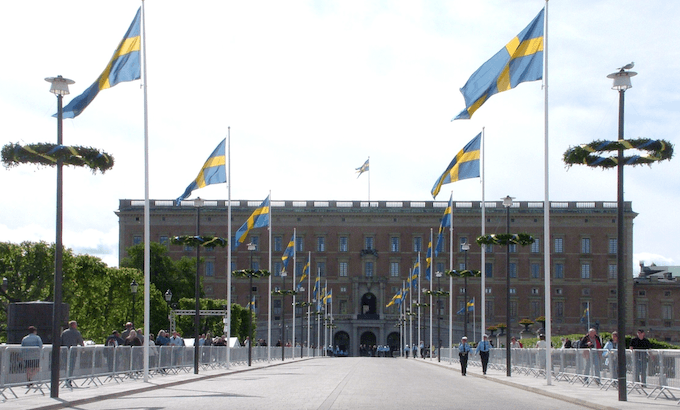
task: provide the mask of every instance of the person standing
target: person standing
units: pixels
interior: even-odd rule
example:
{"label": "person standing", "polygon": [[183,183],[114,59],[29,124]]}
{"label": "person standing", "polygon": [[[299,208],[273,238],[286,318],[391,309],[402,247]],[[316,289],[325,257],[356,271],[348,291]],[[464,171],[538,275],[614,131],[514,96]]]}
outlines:
{"label": "person standing", "polygon": [[125,324],[125,328],[126,328],[123,332],[121,336],[123,340],[127,339],[127,338],[129,335],[131,330],[133,330],[133,324],[132,322],[128,322]]}
{"label": "person standing", "polygon": [[459,345],[459,356],[461,367],[462,376],[466,376],[467,365],[468,361],[468,356],[471,350],[470,346],[467,342],[467,337],[463,336]]}
{"label": "person standing", "polygon": [[84,346],[84,342],[81,334],[77,327],[77,322],[73,320],[68,323],[68,329],[62,332],[61,337],[61,346],[66,346],[68,349],[69,365],[67,369],[67,375],[66,386],[71,388],[71,380],[77,357],[78,350],[72,348],[78,346]]}
{"label": "person standing", "polygon": [[605,366],[609,366],[611,376],[609,377],[616,380],[618,377],[618,363],[617,359],[618,349],[618,332],[614,331],[611,335],[611,339],[605,344],[604,348],[603,357],[605,357]]}
{"label": "person standing", "polygon": [[483,336],[483,340],[477,345],[476,350],[476,354],[480,355],[482,366],[484,376],[487,372],[487,368],[489,360],[490,350],[491,346],[488,340],[488,337],[485,333]]}
{"label": "person standing", "polygon": [[651,343],[645,336],[645,331],[642,329],[638,329],[637,334],[637,338],[631,338],[630,348],[634,350],[635,366],[635,381],[640,383],[646,386],[648,354],[647,350],[651,349]]}
{"label": "person standing", "polygon": [[591,349],[602,349],[603,347],[601,340],[597,334],[596,329],[590,328],[588,332],[581,340],[579,344],[579,348],[584,349],[589,349],[588,351],[583,353],[583,354],[586,359],[585,373],[587,376],[592,365],[592,375],[594,376],[596,383],[600,384],[600,357],[598,352]]}
{"label": "person standing", "polygon": [[31,382],[36,373],[38,373],[40,368],[40,358],[43,345],[42,339],[37,335],[37,328],[33,326],[28,326],[28,334],[22,339],[21,346],[25,348],[22,351],[23,364],[26,370],[28,385],[29,387],[33,386]]}

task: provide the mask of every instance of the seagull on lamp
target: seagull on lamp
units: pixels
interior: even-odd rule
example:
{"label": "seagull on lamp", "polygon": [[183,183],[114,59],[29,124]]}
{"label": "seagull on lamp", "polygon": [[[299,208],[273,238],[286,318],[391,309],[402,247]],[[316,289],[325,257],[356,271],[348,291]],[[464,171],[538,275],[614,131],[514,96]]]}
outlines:
{"label": "seagull on lamp", "polygon": [[635,62],[630,62],[632,63],[627,64],[622,67],[618,68],[617,70],[623,71],[625,70],[629,70],[633,68],[635,64],[633,63]]}

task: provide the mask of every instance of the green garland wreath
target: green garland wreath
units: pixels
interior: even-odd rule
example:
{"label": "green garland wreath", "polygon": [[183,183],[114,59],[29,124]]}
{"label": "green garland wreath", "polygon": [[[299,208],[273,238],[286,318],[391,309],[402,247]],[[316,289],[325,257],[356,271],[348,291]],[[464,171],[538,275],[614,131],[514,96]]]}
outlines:
{"label": "green garland wreath", "polygon": [[479,270],[448,270],[444,272],[446,273],[445,274],[451,277],[455,277],[459,278],[464,277],[481,277],[481,271]]}
{"label": "green garland wreath", "polygon": [[521,246],[526,246],[531,244],[535,242],[535,239],[530,235],[526,233],[521,233],[517,234],[495,234],[480,236],[475,241],[480,245],[500,245],[517,244]]}
{"label": "green garland wreath", "polygon": [[20,164],[33,163],[45,166],[56,166],[58,160],[62,160],[65,165],[78,166],[88,166],[94,174],[97,171],[104,173],[113,167],[114,163],[114,158],[110,155],[106,153],[90,147],[72,146],[68,146],[46,143],[31,144],[22,146],[17,143],[11,143],[4,146],[2,150],[2,161],[6,168],[10,168]]}
{"label": "green garland wreath", "polygon": [[623,157],[624,165],[631,165],[652,164],[650,163],[671,159],[673,155],[673,146],[670,142],[663,140],[653,140],[645,138],[645,139],[622,140],[616,141],[598,140],[591,143],[569,148],[563,155],[564,162],[569,166],[576,164],[585,164],[591,167],[611,168],[618,166],[618,160],[617,156],[605,157],[598,154],[606,152],[618,152],[619,149],[636,149],[649,152],[647,156],[635,155]]}
{"label": "green garland wreath", "polygon": [[449,295],[449,292],[447,291],[435,290],[425,290],[423,293],[428,296],[440,297],[444,297]]}
{"label": "green garland wreath", "polygon": [[273,295],[284,296],[288,296],[297,295],[298,293],[297,291],[291,290],[274,290],[270,293]]}
{"label": "green garland wreath", "polygon": [[171,244],[176,245],[202,246],[209,248],[213,248],[217,246],[225,247],[228,241],[220,237],[208,236],[194,236],[184,235],[182,236],[175,236],[170,239]]}
{"label": "green garland wreath", "polygon": [[232,272],[232,276],[240,278],[251,278],[249,277],[258,278],[266,277],[270,276],[270,271],[265,270],[240,269],[242,270],[236,270]]}

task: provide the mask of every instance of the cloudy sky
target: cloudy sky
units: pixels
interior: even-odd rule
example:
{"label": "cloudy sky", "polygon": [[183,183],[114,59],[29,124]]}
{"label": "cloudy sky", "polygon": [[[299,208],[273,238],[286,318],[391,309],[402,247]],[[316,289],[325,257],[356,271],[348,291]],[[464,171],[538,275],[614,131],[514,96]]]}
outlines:
{"label": "cloudy sky", "polygon": [[[545,5],[542,0],[417,1],[325,0],[203,1],[147,0],[146,5],[151,199],[174,199],[182,193],[231,126],[232,199],[263,200],[271,189],[273,200],[364,200],[368,198],[367,174],[357,180],[355,170],[370,156],[370,196],[372,200],[429,200],[433,183],[460,149],[485,126],[486,134],[486,200],[495,200],[510,195],[522,201],[543,201],[544,105],[542,81],[530,82],[491,98],[470,120],[450,122],[465,106],[460,89],[475,70],[520,32]],[[677,143],[680,102],[680,30],[676,20],[680,13],[680,2],[620,0],[552,0],[549,6],[549,145],[550,199],[554,201],[616,201],[616,172],[578,166],[567,169],[560,158],[570,146],[617,137],[618,97],[606,75],[632,60],[638,74],[626,96],[626,138],[662,138]],[[4,57],[0,70],[0,143],[56,142],[56,100],[44,78],[59,75],[75,80],[65,104],[91,85],[104,68],[140,6],[140,1],[39,0],[1,3]],[[102,91],[81,116],[64,122],[64,144],[94,146],[115,156],[116,167],[102,176],[78,167],[64,170],[64,244],[76,251],[101,256],[110,266],[118,265],[118,221],[114,213],[121,199],[144,199],[143,126],[143,96],[140,80]],[[634,262],[680,265],[680,249],[672,238],[680,223],[679,159],[650,166],[627,167],[625,178],[625,198],[639,214],[634,225]],[[54,240],[55,169],[25,165],[0,171],[4,195],[0,199],[0,241]],[[445,186],[437,200],[447,200],[452,189],[455,201],[482,200],[479,178]],[[224,183],[194,193],[206,199],[227,199]]]}

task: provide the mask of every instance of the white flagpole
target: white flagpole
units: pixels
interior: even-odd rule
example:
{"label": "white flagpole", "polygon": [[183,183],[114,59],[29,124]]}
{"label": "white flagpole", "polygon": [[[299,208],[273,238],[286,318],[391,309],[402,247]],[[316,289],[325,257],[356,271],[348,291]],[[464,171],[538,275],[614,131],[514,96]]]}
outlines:
{"label": "white flagpole", "polygon": [[[413,354],[414,350],[413,348],[412,321],[412,316],[413,315],[409,314],[409,343],[411,350],[412,356],[413,358]],[[409,277],[409,306],[412,306],[412,294],[413,290],[412,283],[412,273]],[[409,308],[409,313],[412,313],[410,309]],[[420,273],[419,271],[419,275],[420,277]]]}
{"label": "white flagpole", "polygon": [[[418,307],[417,330],[417,336],[418,348],[420,348],[420,344],[422,341],[421,315],[421,309],[420,305],[421,301],[421,293],[422,285],[421,276],[419,273],[418,278],[418,295],[417,299]],[[430,275],[432,271],[432,262],[430,268]],[[432,239],[432,228],[431,231],[431,237],[430,242]],[[431,255],[431,262],[433,259],[433,255]]]}
{"label": "white flagpole", "polygon": [[432,279],[432,274],[430,277],[430,292],[429,301],[430,307],[429,316],[430,323],[429,330],[430,348],[429,346],[430,354],[430,360],[432,360],[432,354],[434,346],[433,343],[433,330],[432,326],[433,320],[433,308],[432,287],[433,280]]}
{"label": "white flagpole", "polygon": [[369,167],[368,172],[368,196],[369,208],[370,206],[370,178],[371,170],[370,159],[370,155],[368,158],[368,163]]}
{"label": "white flagpole", "polygon": [[144,336],[143,381],[148,383],[149,373],[149,343],[150,321],[150,210],[149,187],[149,147],[148,128],[147,77],[145,23],[145,15],[144,0],[142,0],[142,50],[143,84],[144,116],[144,161],[145,183],[144,218],[144,320]]}
{"label": "white flagpole", "polygon": [[227,259],[227,316],[226,314],[227,322],[225,325],[227,336],[227,345],[226,352],[227,370],[230,366],[230,348],[231,326],[231,303],[232,265],[232,220],[231,187],[230,156],[230,127],[228,127],[227,156],[227,189],[228,193],[227,208],[227,222],[228,242],[227,246],[228,250]]}
{"label": "white flagpole", "polygon": [[327,279],[324,282],[324,297],[322,301],[323,302],[324,316],[324,355],[327,355],[328,337],[328,307],[325,299],[328,294]]}
{"label": "white flagpole", "polygon": [[[485,220],[486,222],[485,213],[485,126],[482,130],[481,153],[480,157],[481,167],[481,197],[481,236],[485,236]],[[485,246],[481,246],[481,326],[482,332],[486,331],[486,303],[485,290],[486,266],[485,262],[486,258]]]}
{"label": "white flagpole", "polygon": [[[476,314],[475,316],[476,310],[476,305],[474,302],[474,296],[473,299],[473,330],[475,341],[477,341],[476,336]],[[481,334],[484,334],[483,330],[482,332],[481,330]]]}
{"label": "white flagpole", "polygon": [[544,140],[545,148],[544,161],[545,159],[544,193],[545,197],[544,202],[544,274],[545,314],[546,322],[545,322],[546,350],[546,379],[547,385],[551,385],[551,371],[552,367],[551,360],[551,298],[550,288],[551,277],[550,254],[551,239],[550,234],[550,212],[549,189],[549,164],[548,113],[548,0],[545,0],[545,8],[544,51]]}
{"label": "white flagpole", "polygon": [[308,304],[307,305],[307,324],[308,322],[307,331],[307,357],[311,357],[310,351],[311,341],[310,336],[311,338],[311,250],[308,253],[308,261],[309,265],[307,275],[308,273],[308,279],[307,300]]}
{"label": "white flagpole", "polygon": [[[293,294],[292,303],[293,308],[292,309],[293,313],[292,326],[292,359],[295,359],[296,333],[296,296],[297,295]],[[295,249],[296,243],[296,228],[294,228],[293,243],[293,266],[292,273],[293,271],[292,280],[292,290],[296,291],[297,286],[296,271],[296,253]]]}
{"label": "white flagpole", "polygon": [[267,349],[268,363],[272,362],[271,361],[271,337],[272,315],[272,279],[271,275],[272,269],[272,228],[271,230],[272,222],[272,206],[271,189],[269,192],[269,197],[270,201],[269,206],[269,215],[268,222],[269,234],[268,232],[269,240],[268,261],[270,274],[268,278],[268,334]]}
{"label": "white flagpole", "polygon": [[[453,280],[452,276],[449,276],[449,341],[448,345],[449,351],[449,364],[452,365],[453,331]],[[450,223],[449,230],[450,234],[449,247],[449,270],[453,270],[453,227],[454,219],[453,210],[452,191],[451,193],[451,200],[447,207],[451,205]]]}

